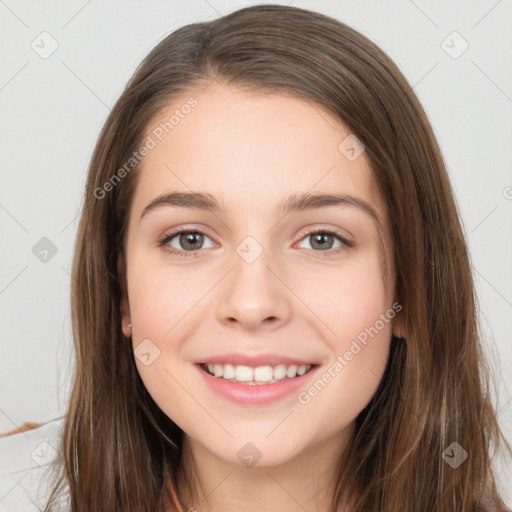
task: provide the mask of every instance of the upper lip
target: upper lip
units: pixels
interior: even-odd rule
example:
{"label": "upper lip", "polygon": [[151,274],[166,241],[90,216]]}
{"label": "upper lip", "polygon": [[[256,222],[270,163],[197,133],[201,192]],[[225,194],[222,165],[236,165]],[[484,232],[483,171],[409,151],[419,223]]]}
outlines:
{"label": "upper lip", "polygon": [[252,367],[254,368],[264,366],[276,366],[282,364],[287,366],[294,365],[300,366],[303,365],[315,365],[319,363],[310,359],[305,360],[271,353],[260,354],[252,356],[247,354],[240,354],[232,353],[230,354],[225,354],[204,358],[196,361],[196,364],[231,364],[234,366],[240,366],[240,365]]}

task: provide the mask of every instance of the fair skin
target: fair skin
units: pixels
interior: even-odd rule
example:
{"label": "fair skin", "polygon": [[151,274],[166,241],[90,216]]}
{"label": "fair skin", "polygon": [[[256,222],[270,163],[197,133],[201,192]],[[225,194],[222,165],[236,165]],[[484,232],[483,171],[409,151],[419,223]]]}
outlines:
{"label": "fair skin", "polygon": [[[364,200],[376,213],[383,227],[384,249],[390,257],[389,218],[364,153],[352,162],[337,148],[350,132],[319,106],[282,95],[257,95],[215,83],[202,92],[196,90],[175,100],[148,129],[148,133],[193,94],[199,104],[144,158],[130,213],[126,244],[127,297],[123,299],[123,331],[132,337],[134,350],[147,338],[161,354],[147,367],[136,357],[137,368],[146,387],[157,404],[185,433],[183,460],[193,460],[206,495],[193,500],[180,472],[178,494],[186,510],[193,506],[200,512],[329,510],[328,485],[344,446],[354,429],[354,420],[373,397],[387,364],[391,335],[403,336],[396,319],[387,323],[308,404],[298,402],[297,391],[267,404],[239,404],[208,388],[194,364],[200,358],[234,352],[256,355],[266,351],[318,362],[317,378],[350,348],[352,341],[394,305],[392,268],[385,288],[381,265],[378,232],[374,219],[362,209],[344,203],[284,214],[278,208],[291,194],[312,193],[346,194]],[[227,207],[219,212],[167,205],[152,209],[141,218],[144,208],[163,192],[208,192]],[[179,234],[159,248],[158,241],[185,225],[188,231],[205,233],[203,239],[193,240],[196,254],[187,258],[168,253],[173,249],[186,253],[192,250]],[[248,235],[255,239],[264,252],[249,264],[235,250]],[[262,454],[258,462],[249,468],[236,455],[250,441]],[[354,244],[350,247],[327,233],[322,249],[308,231],[323,233],[327,227]],[[317,379],[307,380],[306,392]]]}

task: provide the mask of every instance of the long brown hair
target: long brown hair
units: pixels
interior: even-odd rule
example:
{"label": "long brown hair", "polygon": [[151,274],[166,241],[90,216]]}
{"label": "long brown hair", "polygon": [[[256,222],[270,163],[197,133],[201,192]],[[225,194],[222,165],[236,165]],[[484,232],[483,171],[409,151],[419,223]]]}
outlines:
{"label": "long brown hair", "polygon": [[[75,250],[71,296],[76,371],[63,428],[61,452],[57,461],[61,472],[50,501],[67,486],[71,511],[133,512],[177,510],[176,475],[180,461],[183,432],[153,401],[137,373],[132,347],[121,331],[121,299],[125,289],[124,246],[128,215],[140,168],[136,165],[122,173],[117,172],[143,143],[151,119],[179,95],[216,81],[252,91],[294,95],[328,110],[364,143],[373,173],[388,207],[394,248],[395,298],[401,305],[406,337],[392,340],[389,363],[375,396],[357,418],[355,433],[333,479],[332,510],[354,498],[353,511],[462,512],[505,509],[493,477],[491,451],[505,441],[491,402],[491,372],[481,344],[470,260],[453,193],[441,154],[426,115],[409,84],[390,58],[366,37],[335,19],[304,9],[271,5],[259,5],[239,10],[215,21],[185,25],[162,40],[141,63],[108,117],[100,135],[90,164]],[[442,453],[455,441],[469,456],[457,469],[446,463]]]}

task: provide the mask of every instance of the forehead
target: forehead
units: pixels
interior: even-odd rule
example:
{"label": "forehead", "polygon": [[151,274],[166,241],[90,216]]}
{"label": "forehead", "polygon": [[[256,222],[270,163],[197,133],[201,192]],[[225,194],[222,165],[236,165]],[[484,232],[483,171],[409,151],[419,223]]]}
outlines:
{"label": "forehead", "polygon": [[276,205],[291,194],[317,191],[357,195],[374,206],[384,222],[386,214],[381,196],[364,152],[354,160],[345,150],[352,145],[353,136],[345,126],[329,112],[311,101],[282,94],[269,94],[245,92],[235,87],[213,83],[204,90],[191,90],[177,97],[158,113],[146,128],[146,137],[152,140],[154,146],[143,159],[139,167],[140,174],[132,208],[140,211],[151,199],[167,190],[206,191],[217,197],[228,206],[237,204],[260,209],[267,205]]}

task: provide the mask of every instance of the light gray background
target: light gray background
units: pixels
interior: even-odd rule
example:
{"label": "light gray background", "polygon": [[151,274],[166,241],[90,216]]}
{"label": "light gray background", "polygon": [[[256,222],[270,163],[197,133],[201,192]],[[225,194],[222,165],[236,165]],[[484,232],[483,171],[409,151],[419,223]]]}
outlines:
{"label": "light gray background", "polygon": [[[236,9],[262,2],[209,0],[177,1],[39,1],[0,0],[0,168],[1,176],[0,199],[1,251],[0,269],[1,345],[0,376],[0,432],[11,430],[25,421],[42,422],[63,414],[69,391],[71,342],[69,303],[70,265],[86,171],[97,136],[108,113],[138,63],[166,34],[187,23],[212,19]],[[377,1],[294,1],[272,2],[313,9],[346,22],[380,45],[396,62],[415,89],[430,118],[447,163],[470,246],[480,304],[486,348],[497,372],[499,387],[495,401],[508,439],[512,441],[512,172],[512,1],[494,0],[457,2],[415,0]],[[58,252],[43,263],[31,250],[42,237],[50,238]],[[43,58],[30,45],[42,52],[51,48],[51,37],[59,46],[49,58]],[[511,463],[499,470],[504,482],[512,480]],[[506,485],[507,504],[512,505],[512,493]],[[464,43],[455,30],[470,46],[458,57]]]}

